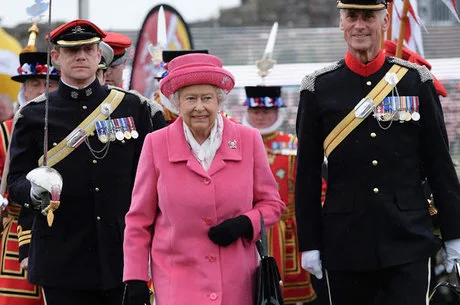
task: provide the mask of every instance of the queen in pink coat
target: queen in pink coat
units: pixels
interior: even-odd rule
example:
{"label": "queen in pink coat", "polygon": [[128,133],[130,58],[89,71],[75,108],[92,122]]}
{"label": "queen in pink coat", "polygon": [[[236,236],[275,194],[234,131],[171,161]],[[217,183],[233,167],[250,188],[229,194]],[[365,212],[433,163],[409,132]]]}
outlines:
{"label": "queen in pink coat", "polygon": [[222,116],[218,110],[226,95],[234,87],[234,77],[223,67],[219,58],[206,54],[189,54],[177,57],[168,64],[169,74],[160,82],[160,90],[178,108],[180,116],[172,125],[146,136],[139,163],[132,198],[132,203],[126,218],[124,246],[124,280],[128,286],[128,296],[132,305],[149,304],[147,284],[149,277],[149,260],[157,305],[219,305],[253,305],[254,299],[255,272],[258,262],[255,242],[260,236],[260,220],[261,214],[267,227],[278,221],[285,207],[279,196],[277,185],[270,170],[262,140],[257,130],[239,125]]}

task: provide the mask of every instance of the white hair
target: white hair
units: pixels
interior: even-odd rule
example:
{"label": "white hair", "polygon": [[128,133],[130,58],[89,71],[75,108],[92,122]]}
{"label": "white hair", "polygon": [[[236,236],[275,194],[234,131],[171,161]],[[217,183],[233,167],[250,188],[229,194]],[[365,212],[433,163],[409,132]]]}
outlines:
{"label": "white hair", "polygon": [[[223,89],[214,85],[212,85],[216,90],[217,99],[219,107],[221,107],[222,104],[225,100],[227,96],[227,92]],[[168,97],[169,101],[171,104],[175,109],[173,110],[178,110],[175,112],[179,113],[179,90],[177,90],[177,91]]]}

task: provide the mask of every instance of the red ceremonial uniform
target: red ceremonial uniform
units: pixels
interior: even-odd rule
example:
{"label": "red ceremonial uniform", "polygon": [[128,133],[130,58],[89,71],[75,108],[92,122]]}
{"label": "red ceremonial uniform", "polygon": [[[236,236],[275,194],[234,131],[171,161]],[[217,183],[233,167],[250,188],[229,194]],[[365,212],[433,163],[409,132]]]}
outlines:
{"label": "red ceremonial uniform", "polygon": [[[297,138],[293,135],[281,133],[279,129],[284,119],[284,115],[280,108],[286,107],[281,96],[281,86],[245,86],[246,96],[244,105],[248,106],[248,115],[243,117],[242,124],[259,129],[265,145],[271,170],[277,182],[281,199],[286,204],[286,209],[282,214],[280,221],[273,226],[267,234],[269,254],[274,257],[277,263],[283,283],[282,291],[285,304],[291,304],[311,302],[317,298],[311,283],[309,273],[301,267],[301,254],[298,250],[297,225],[295,214],[295,193],[296,159]],[[273,116],[272,110],[276,111],[277,121],[271,122]],[[254,122],[259,128],[252,125],[250,119]],[[272,124],[267,126],[267,122]]]}
{"label": "red ceremonial uniform", "polygon": [[[4,224],[4,229],[1,235],[0,262],[0,305],[43,305],[44,303],[41,290],[38,286],[30,284],[27,280],[27,271],[20,267],[19,258],[18,227],[18,218],[21,207],[17,203],[10,202],[5,211],[2,212],[2,220]],[[6,158],[6,154],[10,139],[13,120],[11,119],[1,123],[0,142],[0,164],[1,168],[0,177],[3,171]]]}
{"label": "red ceremonial uniform", "polygon": [[316,296],[310,281],[310,275],[301,266],[301,256],[298,249],[297,229],[294,204],[295,200],[294,194],[295,180],[297,138],[293,135],[275,131],[274,133],[263,136],[263,140],[266,147],[268,158],[272,172],[277,182],[281,199],[285,203],[287,208],[283,213],[279,222],[275,224],[268,233],[269,253],[276,259],[284,285],[283,292],[283,296],[286,304],[294,304],[298,302],[308,302],[314,300]]}

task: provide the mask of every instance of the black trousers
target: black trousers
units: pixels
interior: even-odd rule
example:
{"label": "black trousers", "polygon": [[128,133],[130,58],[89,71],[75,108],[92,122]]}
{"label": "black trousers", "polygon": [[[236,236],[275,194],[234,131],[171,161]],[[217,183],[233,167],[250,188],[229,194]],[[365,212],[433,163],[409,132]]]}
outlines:
{"label": "black trousers", "polygon": [[430,282],[430,258],[425,260],[372,271],[328,271],[326,275],[330,292],[331,301],[331,305],[427,305]]}
{"label": "black trousers", "polygon": [[73,290],[53,287],[45,286],[43,288],[45,300],[47,305],[117,305],[122,305],[124,286],[121,286],[118,288],[104,291],[100,290]]}

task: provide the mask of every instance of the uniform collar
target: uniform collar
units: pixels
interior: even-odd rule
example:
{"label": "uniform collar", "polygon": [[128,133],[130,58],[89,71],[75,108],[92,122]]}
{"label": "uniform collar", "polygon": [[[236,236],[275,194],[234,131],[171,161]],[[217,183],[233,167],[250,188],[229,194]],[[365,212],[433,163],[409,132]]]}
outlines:
{"label": "uniform collar", "polygon": [[349,52],[346,53],[345,60],[347,67],[355,73],[360,75],[366,77],[375,73],[382,67],[385,61],[385,55],[381,49],[375,59],[370,62],[366,64],[360,62]]}
{"label": "uniform collar", "polygon": [[66,84],[61,80],[59,83],[59,88],[58,90],[60,95],[64,98],[69,100],[80,101],[90,100],[88,99],[94,98],[94,94],[98,93],[98,92],[104,90],[97,78],[91,83],[91,84],[84,88],[80,89],[75,88],[70,86]]}

